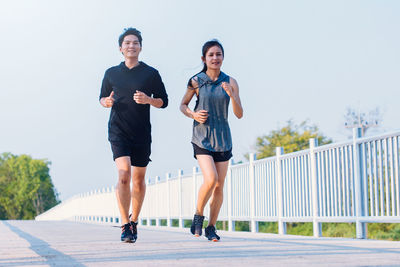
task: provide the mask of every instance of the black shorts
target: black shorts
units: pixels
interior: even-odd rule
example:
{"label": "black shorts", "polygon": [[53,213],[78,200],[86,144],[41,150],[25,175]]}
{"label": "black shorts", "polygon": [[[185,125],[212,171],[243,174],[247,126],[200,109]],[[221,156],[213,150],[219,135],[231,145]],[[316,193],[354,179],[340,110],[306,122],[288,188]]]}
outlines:
{"label": "black shorts", "polygon": [[140,167],[146,167],[151,160],[150,158],[151,150],[151,144],[139,145],[135,145],[124,143],[119,143],[113,142],[111,143],[111,147],[113,154],[113,159],[115,162],[115,159],[124,156],[129,156],[131,161],[131,165],[133,166]]}
{"label": "black shorts", "polygon": [[216,152],[210,151],[206,149],[200,147],[193,143],[192,142],[194,153],[194,158],[198,159],[197,158],[196,155],[209,155],[213,157],[214,162],[219,162],[228,161],[232,156],[232,150],[225,151],[221,152]]}

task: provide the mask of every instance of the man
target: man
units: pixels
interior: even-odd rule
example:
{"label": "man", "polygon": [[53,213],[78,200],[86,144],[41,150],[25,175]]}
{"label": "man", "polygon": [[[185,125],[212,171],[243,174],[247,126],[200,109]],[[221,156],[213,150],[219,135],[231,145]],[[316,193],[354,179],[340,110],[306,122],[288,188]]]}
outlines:
{"label": "man", "polygon": [[[137,221],[146,192],[145,178],[146,168],[150,160],[151,148],[150,106],[158,108],[165,108],[168,104],[168,98],[165,88],[158,71],[137,59],[142,49],[142,39],[140,31],[134,28],[128,28],[119,36],[119,48],[125,59],[121,64],[110,68],[105,72],[100,95],[100,103],[103,107],[112,108],[108,125],[108,140],[110,141],[114,160],[117,166],[119,179],[116,188],[116,194],[121,217],[122,227],[121,242],[135,242],[137,238]],[[132,204],[132,215],[128,216],[131,202]],[[129,185],[132,179],[132,191]]]}

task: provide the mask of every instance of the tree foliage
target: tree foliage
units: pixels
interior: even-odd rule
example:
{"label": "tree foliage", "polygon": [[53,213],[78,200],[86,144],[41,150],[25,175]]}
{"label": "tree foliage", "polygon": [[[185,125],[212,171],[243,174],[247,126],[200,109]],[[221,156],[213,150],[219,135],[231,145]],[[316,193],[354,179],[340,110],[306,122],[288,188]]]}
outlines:
{"label": "tree foliage", "polygon": [[271,131],[268,135],[265,135],[257,138],[256,143],[256,153],[257,159],[273,156],[276,154],[276,147],[283,147],[285,153],[289,153],[309,148],[309,139],[313,138],[317,139],[319,145],[327,144],[333,141],[327,137],[323,136],[319,131],[317,126],[313,125],[307,125],[307,121],[304,121],[298,125],[291,120],[289,120],[285,126],[279,129]]}
{"label": "tree foliage", "polygon": [[0,155],[0,219],[32,219],[37,215],[49,209],[59,203],[56,193],[49,174],[49,169],[50,161],[39,159],[33,159],[27,155],[16,156],[9,153],[4,153]]}

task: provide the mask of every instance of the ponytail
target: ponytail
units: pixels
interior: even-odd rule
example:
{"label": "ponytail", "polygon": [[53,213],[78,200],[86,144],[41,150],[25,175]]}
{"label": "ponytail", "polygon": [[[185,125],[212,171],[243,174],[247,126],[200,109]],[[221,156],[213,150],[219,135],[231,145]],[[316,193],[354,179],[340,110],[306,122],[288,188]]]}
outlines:
{"label": "ponytail", "polygon": [[193,88],[192,82],[193,81],[191,80],[199,74],[203,72],[205,73],[207,70],[207,66],[204,62],[203,65],[204,63],[203,68],[202,70],[191,77],[188,82],[187,87],[189,87]]}

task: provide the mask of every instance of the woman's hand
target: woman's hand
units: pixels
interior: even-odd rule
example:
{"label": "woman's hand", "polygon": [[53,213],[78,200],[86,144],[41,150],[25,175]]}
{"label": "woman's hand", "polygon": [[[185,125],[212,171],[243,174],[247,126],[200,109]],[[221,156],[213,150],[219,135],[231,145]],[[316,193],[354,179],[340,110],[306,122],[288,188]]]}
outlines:
{"label": "woman's hand", "polygon": [[204,110],[200,110],[196,112],[192,112],[193,119],[200,123],[202,123],[202,124],[206,122],[209,115],[208,116],[208,111]]}
{"label": "woman's hand", "polygon": [[235,79],[231,77],[230,76],[230,81],[229,83],[223,82],[222,85],[223,89],[224,89],[231,99],[232,103],[233,111],[235,115],[239,119],[243,117],[243,109],[241,103],[241,101],[239,95],[239,87]]}
{"label": "woman's hand", "polygon": [[222,86],[223,88],[230,98],[231,97],[232,97],[233,92],[233,88],[230,83],[224,82],[223,81]]}

